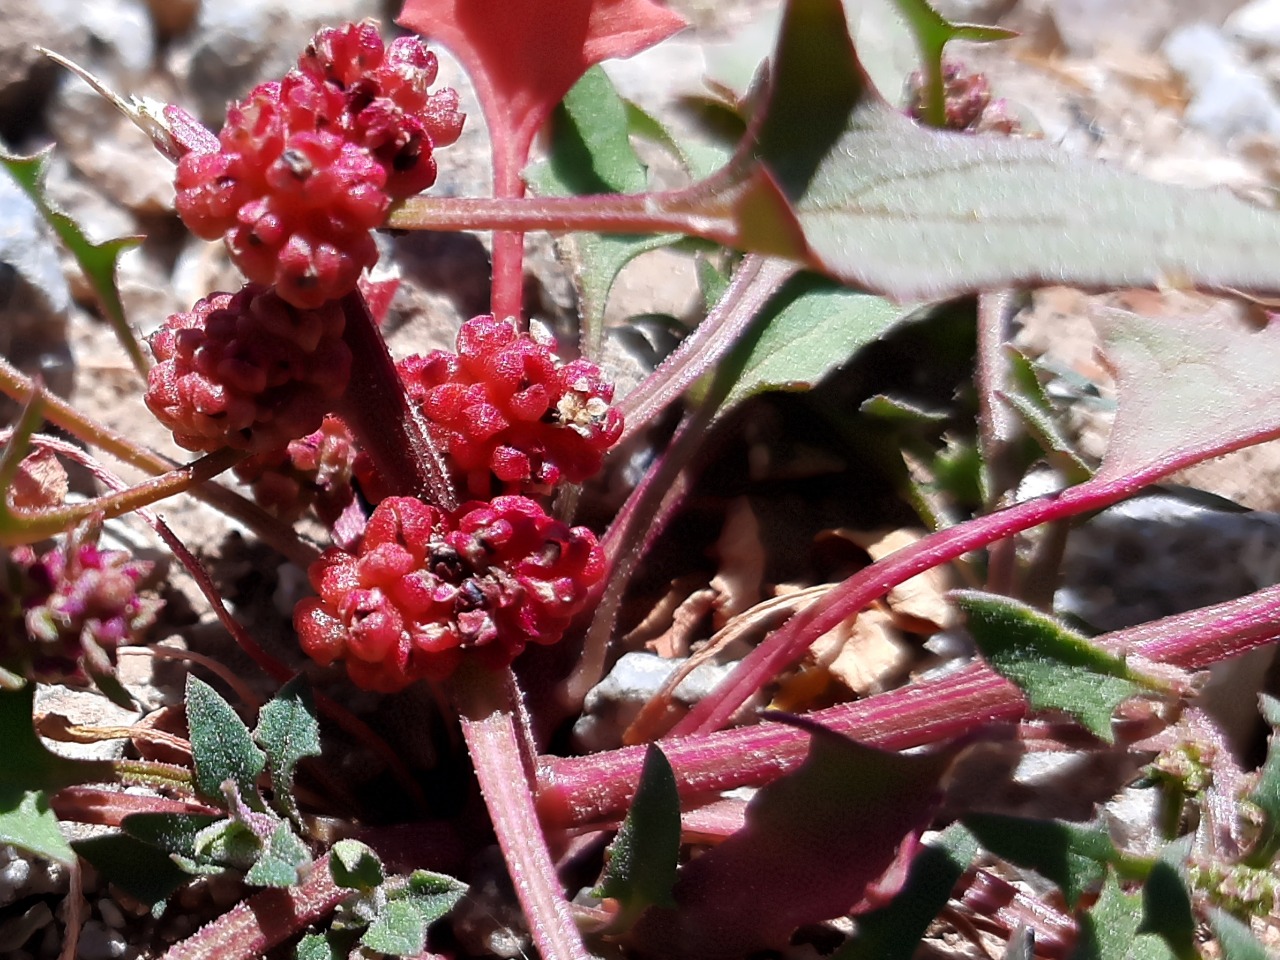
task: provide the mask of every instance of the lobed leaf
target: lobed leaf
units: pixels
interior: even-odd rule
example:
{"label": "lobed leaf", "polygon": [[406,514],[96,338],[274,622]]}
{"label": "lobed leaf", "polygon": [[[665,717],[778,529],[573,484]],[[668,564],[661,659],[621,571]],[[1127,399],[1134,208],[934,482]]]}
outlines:
{"label": "lobed leaf", "polygon": [[32,854],[69,866],[76,858],[72,848],[60,830],[56,816],[50,806],[47,792],[43,790],[24,790],[12,784],[1,784],[0,789],[0,843],[12,845]]}
{"label": "lobed leaf", "polygon": [[651,905],[674,907],[673,891],[681,842],[680,800],[673,770],[659,746],[651,743],[647,748],[639,782],[631,807],[609,851],[609,860],[597,895],[617,900],[623,909],[613,928],[626,930],[643,909]]}
{"label": "lobed leaf", "polygon": [[415,956],[424,950],[429,926],[448,913],[466,892],[467,886],[454,878],[425,871],[415,871],[409,878],[406,888],[389,894],[390,898],[359,942],[367,948],[391,955]]}
{"label": "lobed leaf", "polygon": [[292,794],[293,777],[298,761],[304,757],[321,755],[318,721],[309,686],[304,677],[299,676],[285,684],[271,701],[262,707],[253,739],[264,750],[266,767],[272,786],[274,807],[284,815],[296,820],[298,816],[297,806]]}
{"label": "lobed leaf", "polygon": [[332,847],[329,868],[334,881],[339,887],[361,890],[371,890],[383,882],[384,876],[382,864],[376,853],[364,843],[349,839],[337,841]]}
{"label": "lobed leaf", "polygon": [[194,762],[195,785],[200,793],[207,798],[220,801],[223,797],[222,786],[228,779],[235,783],[242,797],[257,798],[256,778],[265,769],[266,757],[254,742],[248,729],[228,703],[210,686],[193,675],[188,675],[186,687],[186,709]]}
{"label": "lobed leaf", "polygon": [[938,780],[950,766],[952,752],[904,756],[861,745],[815,724],[803,724],[811,735],[809,755],[799,768],[761,789],[747,806],[744,827],[719,845],[684,866],[675,890],[676,910],[650,909],[636,926],[636,937],[655,955],[709,960],[784,946],[796,926],[841,916],[866,896],[869,886],[886,872],[917,832],[927,825],[940,799]]}
{"label": "lobed leaf", "polygon": [[162,902],[191,878],[164,850],[124,833],[113,833],[74,841],[71,847],[111,883],[148,906]]}
{"label": "lobed leaf", "polygon": [[989,666],[1023,690],[1033,710],[1054,709],[1068,713],[1099,738],[1109,743],[1114,741],[1110,718],[1121,701],[1145,692],[1149,683],[1118,657],[1104,651],[1050,616],[1016,600],[972,591],[955,591],[952,595],[966,615],[970,633]]}
{"label": "lobed leaf", "polygon": [[1082,916],[1080,923],[1080,939],[1071,960],[1174,960],[1174,956],[1160,937],[1138,933],[1142,918],[1141,900],[1136,896],[1125,894],[1114,874],[1108,873],[1096,904]]}
{"label": "lobed leaf", "polygon": [[1196,949],[1196,922],[1187,888],[1175,865],[1162,859],[1153,865],[1142,888],[1143,920],[1138,932],[1156,934],[1162,938],[1172,954],[1182,960],[1196,960],[1198,953]]}
{"label": "lobed leaf", "polygon": [[281,821],[245,875],[245,882],[251,885],[271,887],[289,887],[298,883],[305,870],[312,862],[309,850],[305,844],[292,830],[288,821]]}

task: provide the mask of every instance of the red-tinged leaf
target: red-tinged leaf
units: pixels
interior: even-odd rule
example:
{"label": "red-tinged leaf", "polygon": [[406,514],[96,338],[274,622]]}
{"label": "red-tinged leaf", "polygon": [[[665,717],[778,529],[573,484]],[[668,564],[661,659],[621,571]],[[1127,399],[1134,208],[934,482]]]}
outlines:
{"label": "red-tinged leaf", "polygon": [[[955,134],[923,128],[885,102],[868,79],[850,41],[840,0],[789,0],[774,58],[770,92],[755,152],[790,201],[809,248],[804,262],[849,284],[901,299],[930,299],[993,287],[1051,282],[1088,286],[1154,286],[1169,283],[1263,291],[1280,288],[1280,272],[1271,253],[1280,241],[1280,215],[1221,192],[1197,191],[1154,183],[1120,169],[1074,157],[1043,141]],[[750,250],[775,250],[776,238],[740,220],[738,243]]]}
{"label": "red-tinged leaf", "polygon": [[1280,432],[1280,324],[1273,323],[1262,329],[1249,329],[1220,309],[1200,315],[1151,317],[1115,310],[1100,317],[1106,356],[1116,375],[1119,406],[1109,443],[1098,477],[1115,479],[1166,462],[1174,467],[1266,439]]}
{"label": "red-tinged leaf", "polygon": [[[899,861],[899,851],[927,826],[939,800],[938,782],[953,758],[953,752],[906,756],[871,749],[816,725],[803,724],[812,734],[808,758],[792,773],[761,789],[747,807],[745,828],[685,866],[675,889],[677,910],[650,910],[634,932],[646,955],[666,957],[727,958],[784,946],[795,927],[844,915],[865,899],[878,879]],[[896,891],[875,886],[874,895],[887,899]]]}
{"label": "red-tinged leaf", "polygon": [[463,63],[476,89],[488,126],[497,164],[501,150],[516,173],[523,167],[533,135],[588,67],[607,59],[629,57],[667,38],[685,26],[683,17],[648,0],[559,0],[555,5],[535,0],[407,0],[398,23],[444,45]]}
{"label": "red-tinged leaf", "polygon": [[[556,106],[590,66],[607,59],[630,57],[683,29],[686,20],[649,0],[558,0],[553,4],[535,0],[407,0],[398,23],[444,45],[462,62],[475,87],[488,126],[492,155],[495,197],[520,197],[525,189],[520,175],[527,162],[533,138]],[[492,311],[501,316],[519,314],[522,284],[523,237],[519,232],[501,231],[494,235]]]}

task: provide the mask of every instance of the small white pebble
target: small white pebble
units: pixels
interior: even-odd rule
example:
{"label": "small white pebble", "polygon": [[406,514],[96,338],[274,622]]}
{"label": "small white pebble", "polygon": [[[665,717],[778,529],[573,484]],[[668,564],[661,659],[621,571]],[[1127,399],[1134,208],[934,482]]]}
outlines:
{"label": "small white pebble", "polygon": [[102,898],[96,903],[96,908],[104,923],[109,927],[115,929],[123,929],[126,922],[125,917],[119,906],[112,900],[108,898]]}

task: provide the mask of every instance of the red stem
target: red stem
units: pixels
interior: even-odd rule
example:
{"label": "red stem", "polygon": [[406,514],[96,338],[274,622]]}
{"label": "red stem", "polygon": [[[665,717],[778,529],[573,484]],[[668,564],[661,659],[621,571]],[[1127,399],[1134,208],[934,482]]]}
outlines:
{"label": "red stem", "polygon": [[535,943],[545,960],[585,960],[589,958],[564,896],[538,818],[523,757],[523,742],[513,718],[519,713],[519,706],[510,702],[511,692],[517,689],[513,679],[478,669],[455,676],[454,691],[462,721],[462,730],[490,816],[492,824]]}
{"label": "red stem", "polygon": [[253,895],[166,952],[161,960],[252,960],[325,917],[353,891],[338,887],[331,878],[327,854],[314,863],[308,877],[298,886],[280,889],[267,889]]}
{"label": "red stem", "polygon": [[[810,719],[860,741],[887,749],[904,749],[959,736],[991,722],[1012,722],[1026,715],[1026,702],[1017,688],[976,662],[944,678],[919,683],[860,701],[810,713]],[[1096,641],[1114,651],[1136,654],[1186,669],[1198,669],[1274,641],[1280,634],[1280,585],[1249,596],[1105,635]],[[663,741],[663,748],[676,774],[683,796],[767,783],[802,763],[808,748],[808,735],[781,723],[760,725]],[[570,827],[619,817],[625,812],[641,770],[645,749],[644,745],[578,758],[543,758],[538,804],[544,822]]]}

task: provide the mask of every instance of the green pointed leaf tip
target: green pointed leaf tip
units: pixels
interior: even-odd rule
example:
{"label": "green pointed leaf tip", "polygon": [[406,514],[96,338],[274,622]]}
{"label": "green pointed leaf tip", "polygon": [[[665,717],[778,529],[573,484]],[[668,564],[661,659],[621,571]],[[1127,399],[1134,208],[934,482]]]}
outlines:
{"label": "green pointed leaf tip", "polygon": [[775,315],[764,326],[742,361],[741,370],[722,407],[723,411],[765,390],[805,390],[850,359],[860,349],[878,338],[890,327],[910,312],[880,297],[857,293],[807,273],[792,280],[767,310]]}
{"label": "green pointed leaf tip", "polygon": [[1105,876],[1106,866],[1119,858],[1119,853],[1105,830],[1058,821],[1038,820],[994,814],[971,814],[963,817],[963,823],[988,851],[1019,866],[1034,870],[1059,887],[1069,906],[1074,906],[1086,892],[1095,889]]}
{"label": "green pointed leaf tip", "polygon": [[204,797],[222,801],[222,784],[229,779],[235,782],[243,798],[250,803],[257,797],[256,778],[265,769],[266,755],[255,745],[248,729],[228,703],[207,684],[192,675],[188,675],[186,690],[186,708],[194,761],[196,787]]}
{"label": "green pointed leaf tip", "polygon": [[671,894],[676,878],[681,832],[679,795],[674,774],[664,754],[656,744],[650,744],[647,750],[638,787],[630,809],[617,836],[609,850],[609,859],[598,895],[618,900],[626,916],[633,917],[648,905],[675,906]]}
{"label": "green pointed leaf tip", "polygon": [[952,596],[967,616],[970,633],[989,666],[1021,689],[1034,710],[1060,710],[1070,715],[1101,740],[1113,742],[1111,719],[1116,707],[1126,699],[1145,692],[1144,680],[1120,659],[1105,652],[1058,621],[1029,606],[1007,598],[971,591],[954,591]]}
{"label": "green pointed leaf tip", "polygon": [[[1032,140],[960,135],[923,128],[885,103],[864,79],[847,38],[838,0],[793,0],[787,6],[775,60],[775,77],[761,136],[761,157],[793,205],[805,235],[811,264],[853,286],[902,299],[932,299],[996,287],[1058,283],[1088,287],[1189,285],[1273,292],[1280,289],[1280,265],[1271,254],[1280,244],[1280,214],[1240,201],[1225,191],[1199,191],[1157,184],[1105,164],[1075,158],[1049,144]],[[765,230],[744,240],[749,249],[773,250],[777,238]]]}
{"label": "green pointed leaf tip", "polygon": [[382,883],[384,878],[382,863],[375,852],[365,844],[355,840],[343,839],[333,845],[329,862],[331,876],[338,886],[351,889],[370,890]]}
{"label": "green pointed leaf tip", "polygon": [[466,885],[449,876],[423,871],[414,871],[404,889],[389,891],[387,903],[361,939],[361,945],[386,954],[411,956],[422,952],[430,925],[448,913],[466,893]]}
{"label": "green pointed leaf tip", "polygon": [[830,960],[911,960],[929,926],[948,901],[953,890],[977,853],[978,845],[973,835],[959,824],[953,824],[936,841],[926,845],[912,861],[905,885],[884,908],[858,916],[855,937],[836,953]]}
{"label": "green pointed leaf tip", "polygon": [[1196,923],[1188,890],[1176,867],[1171,863],[1160,860],[1153,865],[1142,888],[1143,918],[1139,932],[1156,934],[1162,938],[1172,954],[1182,960],[1195,960],[1198,955],[1195,944]]}
{"label": "green pointed leaf tip", "polygon": [[284,816],[296,816],[297,809],[291,793],[295,768],[300,759],[321,754],[319,727],[309,687],[304,678],[298,677],[284,685],[275,697],[262,708],[253,738],[264,751],[273,792],[273,804]]}

